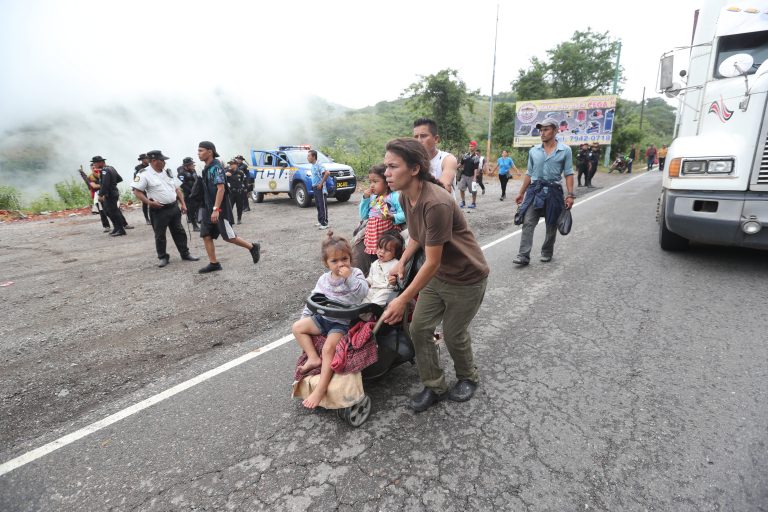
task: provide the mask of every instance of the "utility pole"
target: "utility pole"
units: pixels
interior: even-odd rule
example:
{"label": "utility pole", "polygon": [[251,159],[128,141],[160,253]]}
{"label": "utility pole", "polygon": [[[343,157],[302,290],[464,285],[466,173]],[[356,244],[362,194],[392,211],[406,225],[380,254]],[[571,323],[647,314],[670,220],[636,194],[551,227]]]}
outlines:
{"label": "utility pole", "polygon": [[486,161],[487,163],[491,161],[491,145],[492,133],[493,111],[495,84],[496,51],[497,45],[498,28],[499,4],[497,3],[496,21],[495,30],[494,47],[493,62],[492,83],[489,107],[489,113],[488,136],[486,148]]}
{"label": "utility pole", "polygon": [[644,114],[645,94],[646,89],[644,86],[643,88],[643,93],[641,103],[641,109],[639,127],[639,129],[642,133],[643,119]]}
{"label": "utility pole", "polygon": [[[615,71],[612,87],[612,94],[616,95],[618,88],[618,83],[620,72],[620,60],[621,50],[622,44],[620,39],[618,42]],[[611,148],[610,143],[607,147],[604,160],[604,166],[610,166]],[[614,110],[614,125],[616,118]]]}

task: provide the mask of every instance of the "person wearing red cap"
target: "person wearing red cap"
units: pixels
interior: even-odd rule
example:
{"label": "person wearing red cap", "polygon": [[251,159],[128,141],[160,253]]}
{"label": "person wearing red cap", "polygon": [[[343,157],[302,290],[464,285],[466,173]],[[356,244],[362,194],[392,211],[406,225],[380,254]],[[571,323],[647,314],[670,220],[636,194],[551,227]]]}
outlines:
{"label": "person wearing red cap", "polygon": [[459,205],[462,209],[465,205],[465,192],[469,187],[472,197],[472,202],[469,206],[470,209],[476,208],[477,187],[476,182],[479,166],[479,160],[475,154],[477,146],[477,142],[473,140],[469,144],[469,152],[464,154],[459,163],[462,170],[460,180],[458,186],[460,193],[461,200]]}

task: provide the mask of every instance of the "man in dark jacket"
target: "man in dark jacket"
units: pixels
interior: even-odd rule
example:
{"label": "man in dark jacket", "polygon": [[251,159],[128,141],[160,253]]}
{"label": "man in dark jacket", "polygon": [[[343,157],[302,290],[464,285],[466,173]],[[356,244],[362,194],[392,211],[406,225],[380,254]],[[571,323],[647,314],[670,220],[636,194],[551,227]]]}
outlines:
{"label": "man in dark jacket", "polygon": [[199,205],[194,201],[190,200],[190,195],[195,182],[199,177],[196,172],[194,160],[190,157],[183,158],[183,164],[177,168],[177,176],[181,183],[180,188],[182,190],[187,208],[187,221],[192,224],[195,232],[199,232],[199,227],[197,219]]}
{"label": "man in dark jacket", "polygon": [[[578,175],[577,177],[578,187],[581,187],[589,183],[589,151],[587,142],[580,145],[579,153],[578,151],[577,156]],[[582,176],[584,176],[584,185],[582,185]]]}
{"label": "man in dark jacket", "polygon": [[[137,176],[149,167],[149,160],[146,154],[143,153],[138,156],[139,164],[135,166],[134,175],[134,181]],[[146,204],[142,204],[142,209],[146,224],[149,225],[151,224],[148,207]]]}
{"label": "man in dark jacket", "polygon": [[226,173],[228,184],[231,192],[233,205],[236,207],[237,217],[236,224],[241,224],[242,213],[244,209],[244,202],[246,190],[246,178],[237,161],[234,159],[228,162],[229,169]]}
{"label": "man in dark jacket", "polygon": [[244,157],[241,155],[237,155],[235,159],[238,165],[238,169],[243,172],[245,179],[245,186],[242,193],[243,195],[243,211],[251,211],[249,204],[249,194],[253,191],[254,185],[254,180],[250,176],[249,169]]}
{"label": "man in dark jacket", "polygon": [[103,204],[106,215],[112,221],[113,229],[109,236],[121,236],[126,235],[125,226],[125,220],[120,212],[118,205],[119,197],[119,191],[117,185],[122,179],[114,167],[105,165],[105,159],[100,156],[94,156],[90,162],[94,165],[94,169],[99,169],[101,174],[101,183],[98,191],[99,199]]}
{"label": "man in dark jacket", "polygon": [[592,145],[589,150],[588,158],[589,162],[589,171],[587,175],[586,186],[589,188],[594,188],[592,180],[598,169],[600,154],[600,148],[599,144],[595,142]]}

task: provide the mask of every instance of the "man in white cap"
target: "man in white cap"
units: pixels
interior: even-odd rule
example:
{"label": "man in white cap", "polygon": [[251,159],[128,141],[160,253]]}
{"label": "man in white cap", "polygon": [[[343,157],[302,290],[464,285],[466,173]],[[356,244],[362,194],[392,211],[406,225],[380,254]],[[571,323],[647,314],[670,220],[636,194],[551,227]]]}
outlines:
{"label": "man in white cap", "polygon": [[[540,261],[547,263],[552,259],[557,229],[557,221],[564,208],[569,210],[573,205],[575,196],[573,190],[574,185],[571,148],[555,139],[559,127],[557,121],[548,118],[535,125],[540,131],[542,143],[533,147],[529,152],[527,171],[515,203],[521,206],[515,216],[515,225],[523,224],[519,253],[513,260],[515,264],[524,266],[529,264],[535,227],[543,215],[546,221],[546,237],[542,247]],[[561,180],[565,176],[567,195],[564,199]]]}

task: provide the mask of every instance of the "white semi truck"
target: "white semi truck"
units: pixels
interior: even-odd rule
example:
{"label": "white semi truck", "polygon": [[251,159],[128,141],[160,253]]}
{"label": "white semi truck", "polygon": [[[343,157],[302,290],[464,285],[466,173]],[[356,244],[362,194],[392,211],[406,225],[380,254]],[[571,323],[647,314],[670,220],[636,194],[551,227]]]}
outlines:
{"label": "white semi truck", "polygon": [[[675,129],[675,138],[668,151],[658,211],[659,241],[663,250],[683,250],[690,242],[768,249],[768,112],[766,108],[768,93],[768,0],[713,1],[706,2],[694,16],[694,30],[691,46],[674,50],[662,56],[659,77],[659,89],[670,97],[679,95],[680,100]],[[682,50],[690,52],[686,68],[679,71],[680,80],[676,81],[674,59]]]}

